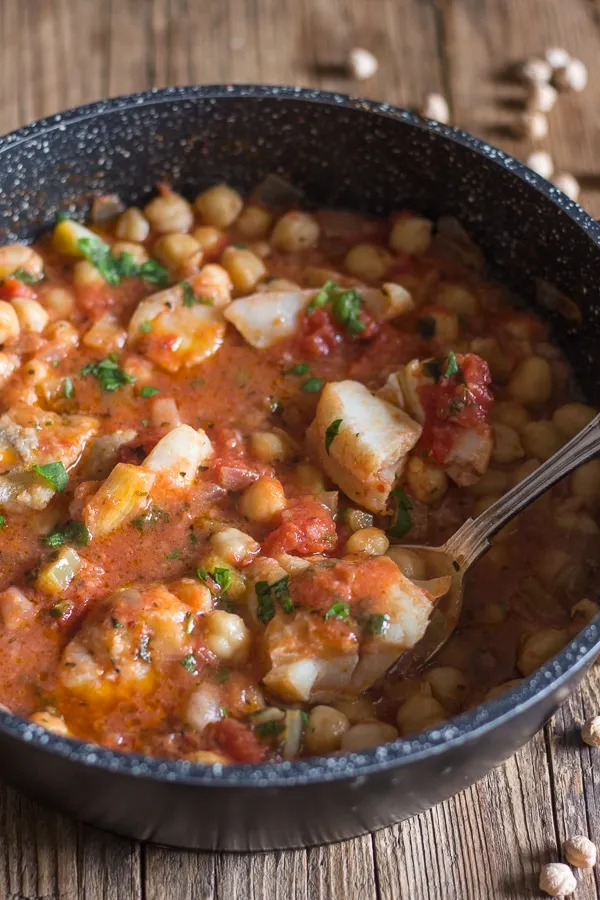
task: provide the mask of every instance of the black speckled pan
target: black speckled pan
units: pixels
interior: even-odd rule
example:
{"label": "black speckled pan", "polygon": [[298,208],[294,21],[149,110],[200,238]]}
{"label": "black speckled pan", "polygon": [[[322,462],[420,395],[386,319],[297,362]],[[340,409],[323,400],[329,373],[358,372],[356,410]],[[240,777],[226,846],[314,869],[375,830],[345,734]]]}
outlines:
{"label": "black speckled pan", "polygon": [[[584,394],[600,406],[594,358],[600,332],[596,294],[600,279],[599,227],[583,210],[516,160],[460,131],[425,121],[405,111],[344,96],[291,88],[239,86],[176,88],[110,100],[48,118],[0,140],[0,240],[29,238],[53,222],[58,207],[83,213],[93,192],[117,192],[128,201],[143,202],[161,177],[189,196],[220,179],[247,191],[269,173],[279,172],[304,190],[308,203],[340,206],[379,214],[410,205],[434,217],[447,212],[459,218],[485,253],[496,275],[529,303],[543,304],[573,365]],[[547,665],[502,697],[411,740],[400,740],[364,753],[262,766],[206,767],[118,753],[52,735],[10,714],[0,712],[0,768],[6,779],[32,795],[86,821],[128,836],[188,848],[237,850],[285,848],[343,839],[385,826],[423,810],[471,784],[529,740],[581,679],[600,649],[598,623],[593,622]]]}

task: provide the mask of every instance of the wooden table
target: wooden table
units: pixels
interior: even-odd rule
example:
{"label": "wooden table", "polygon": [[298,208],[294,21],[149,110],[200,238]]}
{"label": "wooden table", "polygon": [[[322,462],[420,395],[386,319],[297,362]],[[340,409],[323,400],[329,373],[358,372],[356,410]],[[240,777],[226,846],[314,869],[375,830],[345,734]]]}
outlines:
{"label": "wooden table", "polygon": [[[419,106],[428,91],[440,91],[449,98],[455,123],[525,158],[531,147],[511,136],[523,90],[503,77],[508,64],[552,45],[562,45],[591,66],[590,84],[583,94],[564,97],[550,116],[550,148],[559,170],[575,173],[584,187],[583,204],[600,216],[600,168],[594,149],[600,150],[600,78],[594,65],[600,55],[600,0],[103,0],[0,0],[0,132],[50,113],[102,97],[171,84],[231,82],[265,82],[309,85],[356,93],[402,105]],[[240,856],[174,852],[115,838],[42,809],[9,788],[0,789],[0,900],[142,900],[309,900],[373,900],[482,900],[538,897],[537,877],[541,864],[557,859],[564,836],[583,832],[600,844],[600,757],[580,742],[579,723],[600,707],[600,674],[592,674],[584,687],[520,753],[475,786],[442,805],[399,826],[346,843],[302,851]],[[381,61],[377,76],[361,84],[350,82],[339,70],[347,52],[354,45],[370,48]],[[597,897],[598,875],[581,873],[577,900]]]}

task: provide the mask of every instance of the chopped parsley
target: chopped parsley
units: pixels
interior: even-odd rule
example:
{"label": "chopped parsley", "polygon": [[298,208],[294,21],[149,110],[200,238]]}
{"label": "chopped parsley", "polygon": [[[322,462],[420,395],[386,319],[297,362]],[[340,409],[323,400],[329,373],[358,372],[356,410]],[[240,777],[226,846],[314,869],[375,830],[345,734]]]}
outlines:
{"label": "chopped parsley", "polygon": [[324,618],[328,621],[333,618],[342,620],[347,618],[350,614],[350,609],[348,603],[342,600],[336,600],[327,611]]}
{"label": "chopped parsley", "polygon": [[139,327],[139,331],[143,334],[147,334],[152,331],[152,322],[149,320],[144,320]]}
{"label": "chopped parsley", "polygon": [[117,619],[115,617],[111,617],[111,623],[113,628],[116,629],[123,629],[124,627],[122,623]]}
{"label": "chopped parsley", "polygon": [[82,376],[92,375],[96,378],[102,389],[108,392],[113,392],[126,385],[135,382],[135,378],[124,371],[119,365],[117,361],[117,356],[113,353],[105,359],[88,363],[81,370]]}
{"label": "chopped parsley", "polygon": [[160,393],[160,389],[152,386],[142,386],[140,393],[141,398],[148,398],[154,396],[159,393]]}
{"label": "chopped parsley", "polygon": [[328,455],[330,451],[330,446],[334,439],[338,434],[343,421],[343,419],[336,419],[330,423],[326,430],[325,435],[325,448]]}
{"label": "chopped parsley", "polygon": [[180,663],[184,669],[190,673],[195,674],[197,670],[195,656],[191,653],[181,659]]}
{"label": "chopped parsley", "polygon": [[257,724],[254,728],[254,731],[262,738],[268,738],[279,737],[284,730],[284,726],[283,722],[275,720],[270,720],[265,722]]}
{"label": "chopped parsley", "polygon": [[418,319],[416,324],[418,332],[421,338],[425,340],[433,338],[436,333],[436,320],[432,317],[423,317]]}
{"label": "chopped parsley", "polygon": [[257,617],[263,624],[267,624],[275,616],[275,604],[277,601],[285,613],[289,613],[293,611],[294,607],[289,591],[288,583],[289,581],[288,576],[286,576],[271,584],[266,581],[261,581],[257,582],[255,588],[257,599]]}
{"label": "chopped parsley", "polygon": [[337,289],[337,285],[332,281],[328,280],[313,298],[308,305],[306,309],[307,314],[311,315],[315,309],[322,307],[331,300],[331,292]]}
{"label": "chopped parsley", "polygon": [[12,273],[10,277],[18,280],[25,284],[30,285],[34,284],[38,281],[38,277],[23,269],[19,268]]}
{"label": "chopped parsley", "polygon": [[72,379],[70,377],[66,377],[63,382],[63,389],[64,395],[66,399],[72,399],[74,391]]}
{"label": "chopped parsley", "polygon": [[174,549],[164,557],[168,560],[175,560],[179,558],[180,554],[178,549]]}
{"label": "chopped parsley", "polygon": [[301,710],[300,712],[300,716],[304,726],[307,728],[310,726],[310,722],[309,715],[305,710]]}
{"label": "chopped parsley", "polygon": [[368,617],[366,624],[366,629],[369,634],[376,635],[382,635],[386,633],[389,628],[390,622],[390,616],[386,613],[382,613],[380,614],[373,614]]}
{"label": "chopped parsley", "polygon": [[141,636],[137,651],[139,658],[143,661],[147,663],[151,663],[151,656],[149,648],[150,636],[146,634]]}
{"label": "chopped parsley", "polygon": [[65,488],[68,482],[68,475],[62,462],[58,461],[40,465],[35,465],[31,468],[46,481],[50,483],[57,492],[62,492]]}
{"label": "chopped parsley", "polygon": [[196,575],[200,581],[206,584],[208,579],[208,574],[207,570],[200,566],[196,568]]}
{"label": "chopped parsley", "polygon": [[159,286],[166,286],[168,282],[168,272],[166,268],[154,260],[150,260],[138,265],[130,253],[121,253],[118,257],[113,254],[109,245],[99,238],[95,237],[83,237],[78,240],[78,247],[83,256],[97,268],[106,282],[113,286],[118,285],[123,277],[139,276],[149,283]]}
{"label": "chopped parsley", "polygon": [[6,523],[6,519],[4,515],[0,515],[0,529],[1,531],[4,527]]}
{"label": "chopped parsley", "polygon": [[316,377],[311,377],[305,381],[302,385],[301,390],[307,393],[316,393],[320,392],[323,386],[323,379]]}
{"label": "chopped parsley", "polygon": [[309,372],[310,368],[309,364],[305,362],[300,362],[295,364],[287,370],[284,370],[284,374],[288,375],[297,375],[299,376],[307,374]]}
{"label": "chopped parsley", "polygon": [[456,375],[459,371],[459,367],[457,361],[454,351],[449,351],[447,358],[447,365],[444,374],[446,378]]}
{"label": "chopped parsley", "polygon": [[57,526],[50,532],[40,539],[46,544],[51,547],[56,547],[64,545],[66,543],[74,543],[80,546],[87,546],[91,537],[90,533],[85,525],[81,522],[70,520],[63,526]]}
{"label": "chopped parsley", "polygon": [[392,525],[388,530],[388,534],[399,538],[404,536],[412,527],[412,518],[409,511],[412,509],[412,504],[405,492],[401,489],[395,489],[391,492],[396,501],[396,512],[395,519]]}
{"label": "chopped parsley", "polygon": [[359,317],[361,306],[361,296],[355,288],[343,289],[331,281],[327,281],[307,306],[307,314],[311,315],[315,309],[322,307],[328,303],[331,303],[331,313],[334,319],[352,336],[356,336],[364,331],[366,327]]}
{"label": "chopped parsley", "polygon": [[141,531],[143,531],[148,527],[157,525],[160,522],[169,523],[169,516],[165,511],[158,507],[153,505],[144,513],[131,521],[131,525]]}
{"label": "chopped parsley", "polygon": [[230,676],[230,670],[224,666],[223,668],[219,669],[216,675],[216,679],[217,683],[222,684],[228,681]]}
{"label": "chopped parsley", "polygon": [[187,612],[185,619],[185,623],[184,630],[186,635],[190,635],[194,629],[194,617],[192,612]]}
{"label": "chopped parsley", "polygon": [[214,306],[214,301],[209,298],[198,296],[194,291],[190,283],[182,280],[181,285],[183,293],[183,305],[188,308],[190,308],[197,304],[210,306]]}
{"label": "chopped parsley", "polygon": [[210,574],[213,579],[220,589],[221,593],[225,593],[231,585],[232,579],[231,571],[229,568],[221,567],[216,567]]}
{"label": "chopped parsley", "polygon": [[51,606],[48,611],[50,616],[55,619],[61,619],[72,609],[72,605],[67,601],[58,601]]}

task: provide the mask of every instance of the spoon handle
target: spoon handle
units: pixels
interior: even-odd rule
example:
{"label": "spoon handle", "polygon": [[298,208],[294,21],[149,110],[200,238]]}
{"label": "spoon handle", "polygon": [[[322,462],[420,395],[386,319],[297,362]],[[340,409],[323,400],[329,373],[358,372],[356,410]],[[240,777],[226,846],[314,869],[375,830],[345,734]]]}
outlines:
{"label": "spoon handle", "polygon": [[453,559],[459,571],[466,571],[489,547],[491,538],[525,508],[575,469],[600,452],[600,415],[596,415],[589,424],[578,433],[565,445],[536,470],[525,478],[476,518],[467,520],[463,525],[444,545],[445,550]]}

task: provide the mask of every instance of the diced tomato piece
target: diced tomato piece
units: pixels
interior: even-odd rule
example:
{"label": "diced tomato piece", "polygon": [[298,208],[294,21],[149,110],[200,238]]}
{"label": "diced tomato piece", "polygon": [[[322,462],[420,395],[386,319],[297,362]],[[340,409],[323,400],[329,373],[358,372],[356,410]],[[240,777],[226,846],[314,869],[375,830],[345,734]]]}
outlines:
{"label": "diced tomato piece", "polygon": [[377,598],[389,583],[397,579],[398,569],[388,556],[360,559],[345,559],[312,568],[290,581],[290,592],[295,606],[326,613],[335,601],[346,603],[353,613],[353,604],[359,601],[362,607],[370,596]]}
{"label": "diced tomato piece", "polygon": [[7,301],[17,297],[28,298],[35,298],[35,293],[30,286],[15,278],[7,277],[0,284],[0,299]]}
{"label": "diced tomato piece", "polygon": [[338,543],[335,523],[329,511],[311,496],[306,496],[290,500],[288,505],[281,515],[281,522],[266,538],[262,546],[263,552],[270,556],[280,553],[293,553],[301,555],[332,552]]}
{"label": "diced tomato piece", "polygon": [[319,308],[314,310],[311,314],[303,313],[300,319],[300,352],[311,357],[326,356],[338,345],[343,341],[344,337],[340,330],[336,327],[330,314],[327,310]]}
{"label": "diced tomato piece", "polygon": [[350,368],[349,377],[361,381],[368,381],[385,373],[399,368],[417,355],[419,343],[418,335],[403,333],[390,324],[380,325],[378,333]]}
{"label": "diced tomato piece", "polygon": [[227,718],[218,722],[209,724],[203,733],[209,748],[223,753],[236,762],[256,764],[262,762],[266,754],[267,748],[262,746],[254,734],[246,725],[232,718]]}

